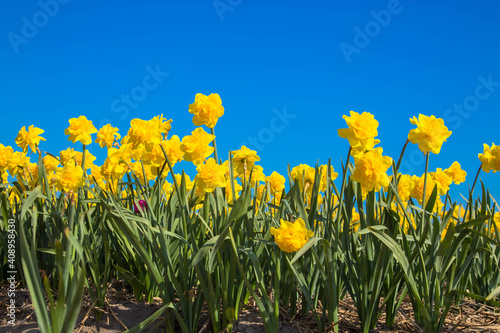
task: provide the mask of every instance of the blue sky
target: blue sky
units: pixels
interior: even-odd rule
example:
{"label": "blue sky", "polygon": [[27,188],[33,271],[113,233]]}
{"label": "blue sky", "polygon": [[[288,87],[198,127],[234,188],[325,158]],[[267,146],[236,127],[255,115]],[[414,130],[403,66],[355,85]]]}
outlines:
{"label": "blue sky", "polygon": [[[337,129],[347,127],[341,116],[352,111],[373,113],[379,122],[379,138],[385,154],[397,159],[409,132],[413,127],[408,119],[421,113],[442,118],[453,134],[443,146],[440,155],[431,155],[430,170],[449,167],[456,159],[468,173],[467,183],[471,185],[480,163],[477,157],[484,143],[500,142],[498,135],[500,95],[500,4],[494,1],[440,1],[436,3],[420,1],[259,1],[237,0],[195,1],[93,1],[59,0],[24,1],[5,0],[0,3],[0,61],[2,72],[0,83],[0,102],[3,129],[0,134],[0,143],[15,146],[14,139],[22,126],[34,125],[45,130],[41,149],[55,154],[72,145],[64,134],[69,118],[86,115],[98,128],[109,121],[125,135],[132,118],[149,119],[161,113],[173,120],[171,133],[182,137],[194,130],[188,108],[197,93],[219,93],[226,111],[215,128],[220,157],[246,143],[258,152],[265,175],[275,171],[286,175],[287,165],[326,163],[330,157],[336,170],[347,154],[348,141],[337,136]],[[409,144],[402,172],[420,175],[424,169],[423,159],[416,145]],[[495,197],[500,198],[500,174],[480,174]],[[104,159],[105,150],[94,145],[89,148],[101,164]],[[454,197],[467,192],[467,184],[451,188]],[[194,176],[192,167],[185,162],[184,167]]]}

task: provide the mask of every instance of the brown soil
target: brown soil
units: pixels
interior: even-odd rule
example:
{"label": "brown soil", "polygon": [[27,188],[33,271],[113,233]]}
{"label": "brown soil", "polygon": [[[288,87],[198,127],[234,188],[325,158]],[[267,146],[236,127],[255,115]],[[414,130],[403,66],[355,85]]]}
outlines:
{"label": "brown soil", "polygon": [[[136,325],[146,319],[161,307],[161,301],[156,299],[154,303],[137,302],[130,290],[124,288],[122,283],[118,282],[111,285],[107,295],[108,306],[100,310],[104,313],[98,321],[96,318],[94,308],[89,296],[85,294],[75,332],[88,333],[94,332],[107,333],[121,332]],[[453,307],[450,311],[443,332],[483,332],[487,333],[500,332],[500,310],[467,299],[459,306]],[[0,292],[0,305],[1,311],[0,332],[11,333],[31,333],[38,332],[35,313],[27,290],[20,289],[16,291],[16,325],[10,325],[5,314],[6,305],[9,300],[5,287]],[[422,332],[414,321],[410,301],[404,301],[399,311],[395,326],[391,329],[384,325],[385,319],[383,314],[379,320],[379,324],[373,332]],[[260,333],[265,332],[259,312],[251,303],[240,310],[239,319],[233,325],[233,332]],[[282,333],[319,332],[316,324],[311,315],[291,317],[284,307],[280,311]],[[360,332],[360,326],[355,307],[351,299],[347,297],[340,303],[339,314],[339,322],[340,332]],[[199,333],[212,333],[209,316],[205,311],[200,318]],[[165,332],[165,326],[160,326],[154,332]]]}

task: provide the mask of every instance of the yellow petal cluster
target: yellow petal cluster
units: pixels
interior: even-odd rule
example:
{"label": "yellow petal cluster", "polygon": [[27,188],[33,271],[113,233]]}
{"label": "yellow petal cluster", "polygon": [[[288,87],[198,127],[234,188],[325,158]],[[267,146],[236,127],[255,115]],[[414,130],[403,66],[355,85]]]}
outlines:
{"label": "yellow petal cluster", "polygon": [[437,168],[435,172],[430,172],[429,175],[432,180],[437,186],[438,191],[439,195],[445,195],[446,193],[450,188],[450,186],[453,180],[452,179],[449,175],[440,168]]}
{"label": "yellow petal cluster", "polygon": [[224,108],[219,94],[213,93],[208,96],[198,93],[195,97],[195,102],[189,105],[189,112],[194,115],[193,120],[194,126],[200,126],[205,125],[210,128],[214,128],[218,120],[224,113]]}
{"label": "yellow petal cluster", "polygon": [[184,137],[180,146],[180,148],[184,154],[184,159],[196,165],[202,164],[208,156],[209,156],[213,153],[214,149],[210,144],[216,136],[212,135],[206,132],[201,127],[197,127],[192,133],[192,134]]}
{"label": "yellow petal cluster", "polygon": [[314,235],[314,232],[306,229],[305,222],[299,217],[294,223],[281,219],[281,226],[277,229],[271,227],[270,232],[274,237],[274,241],[276,242],[279,247],[281,251],[291,253],[299,250],[307,243],[308,239]]}
{"label": "yellow petal cluster", "polygon": [[206,161],[206,164],[200,164],[197,168],[197,174],[195,178],[195,181],[198,187],[206,192],[213,192],[216,187],[226,187],[225,171],[225,167],[216,163],[215,159],[211,158]]}
{"label": "yellow petal cluster", "polygon": [[[72,148],[67,148],[67,149],[60,152],[60,160],[61,164],[65,165],[69,160],[74,160],[76,163],[76,165],[82,166],[83,158],[83,153],[78,151],[76,151]],[[85,164],[84,169],[87,170],[93,165],[93,163],[96,159],[97,158],[88,151],[86,151],[85,154]]]}
{"label": "yellow petal cluster", "polygon": [[[136,118],[131,120],[129,130],[127,136],[126,142],[131,144],[131,149],[142,149],[151,150],[153,146],[159,144],[162,139],[162,135],[158,131],[158,125],[156,121],[139,119],[140,118]],[[122,140],[122,144],[124,143]]]}
{"label": "yellow petal cluster", "polygon": [[418,144],[419,149],[424,153],[431,152],[435,154],[439,154],[442,145],[452,133],[444,124],[444,120],[440,118],[437,118],[433,115],[427,116],[419,114],[418,120],[415,116],[409,120],[413,125],[417,125],[417,128],[410,130],[408,137],[409,141],[415,144]]}
{"label": "yellow petal cluster", "polygon": [[482,163],[481,167],[484,172],[489,173],[492,169],[493,173],[500,170],[500,146],[496,146],[493,142],[490,148],[487,144],[483,144],[484,148],[483,153],[478,154],[478,157]]}
{"label": "yellow petal cluster", "polygon": [[15,140],[16,144],[26,153],[29,146],[32,152],[35,152],[35,150],[41,140],[46,141],[46,139],[38,135],[44,133],[44,130],[34,127],[34,125],[30,125],[27,131],[24,125],[19,132],[17,137]]}
{"label": "yellow petal cluster", "polygon": [[60,161],[56,158],[50,155],[47,155],[43,157],[43,163],[47,172],[47,173],[51,173],[55,171],[59,165],[60,163]]}
{"label": "yellow petal cluster", "polygon": [[7,162],[6,168],[10,175],[13,177],[19,176],[24,179],[27,179],[25,172],[25,167],[27,167],[30,162],[29,158],[25,153],[21,152],[13,152],[10,158]]}
{"label": "yellow petal cluster", "polygon": [[346,122],[349,128],[345,129],[339,129],[337,134],[341,137],[349,140],[349,144],[353,149],[352,155],[354,156],[367,150],[373,149],[376,144],[381,141],[374,139],[378,134],[377,128],[379,124],[372,113],[364,112],[361,114],[350,110],[350,116],[343,115],[343,118]]}
{"label": "yellow petal cluster", "polygon": [[363,154],[361,154],[354,158],[355,162],[355,168],[353,174],[353,180],[358,182],[369,192],[373,190],[378,191],[383,187],[388,185],[390,180],[386,172],[392,164],[392,159],[387,156],[382,156],[383,149],[379,147],[368,151]]}
{"label": "yellow petal cluster", "polygon": [[[411,177],[414,185],[412,190],[411,191],[411,197],[415,199],[421,204],[424,196],[423,191],[424,193],[424,183],[425,179],[423,174],[421,177],[419,177],[415,175]],[[436,183],[434,182],[432,177],[427,177],[427,181],[425,195],[425,201],[427,202],[429,199],[435,186],[436,186]]]}
{"label": "yellow petal cluster", "polygon": [[[325,191],[328,184],[327,179],[327,171],[328,167],[327,165],[324,165],[320,166],[320,172],[322,176],[320,183],[320,189],[318,189],[322,192]],[[338,176],[338,173],[334,171],[333,165],[332,167],[330,164],[330,171],[331,179],[332,183]]]}
{"label": "yellow petal cluster", "polygon": [[121,136],[118,132],[118,128],[116,127],[112,127],[111,124],[107,124],[104,126],[98,131],[96,139],[96,143],[98,143],[101,148],[105,147],[110,148],[112,147],[115,140],[120,140]]}
{"label": "yellow petal cluster", "polygon": [[461,169],[461,165],[456,161],[452,163],[452,164],[449,168],[444,170],[444,171],[447,175],[451,177],[453,183],[457,185],[464,182],[467,174],[464,170]]}
{"label": "yellow petal cluster", "polygon": [[91,144],[92,142],[91,134],[98,132],[92,123],[93,122],[89,120],[84,116],[82,115],[77,118],[72,118],[69,120],[70,126],[65,130],[65,134],[69,136],[68,141],[76,142],[80,142],[85,145]]}
{"label": "yellow petal cluster", "polygon": [[127,146],[123,146],[118,149],[113,147],[108,149],[108,155],[106,159],[101,167],[101,173],[106,180],[109,181],[113,180],[116,181],[121,179],[129,169],[128,165],[131,161],[131,154],[130,150],[125,147]]}
{"label": "yellow petal cluster", "polygon": [[301,191],[305,191],[309,193],[312,192],[312,188],[314,183],[315,177],[315,169],[309,165],[303,164],[299,164],[301,165],[296,166],[291,170],[291,174],[292,178],[296,181],[298,180]]}
{"label": "yellow petal cluster", "polygon": [[233,157],[232,158],[233,167],[237,175],[245,174],[247,170],[251,170],[254,165],[256,161],[260,161],[260,157],[258,156],[256,151],[250,149],[243,145],[240,150],[236,150],[232,152]]}
{"label": "yellow petal cluster", "polygon": [[64,191],[70,191],[77,192],[79,188],[84,185],[83,170],[80,166],[76,165],[76,164],[73,160],[69,160],[63,167],[58,169],[56,173],[57,181],[56,186],[59,190]]}
{"label": "yellow petal cluster", "polygon": [[[234,198],[233,195],[230,179],[227,179],[225,189],[225,194],[228,203],[233,203]],[[242,187],[235,178],[234,181],[234,186],[236,198],[236,200],[239,196],[240,191],[241,193]]]}
{"label": "yellow petal cluster", "polygon": [[134,162],[129,164],[129,168],[137,178],[142,185],[144,185],[151,180],[155,180],[155,176],[152,172],[151,168],[146,166],[143,169],[143,163],[139,161]]}
{"label": "yellow petal cluster", "polygon": [[169,159],[173,167],[177,162],[183,161],[184,157],[184,153],[181,148],[181,142],[180,138],[176,135],[173,135],[169,140],[165,140],[162,144]]}
{"label": "yellow petal cluster", "polygon": [[12,147],[11,146],[7,146],[7,147],[2,144],[0,144],[0,170],[4,170],[7,168],[8,164],[14,153],[14,151]]}
{"label": "yellow petal cluster", "polygon": [[414,186],[414,183],[411,176],[406,174],[401,175],[400,173],[399,176],[399,180],[397,186],[398,194],[401,200],[404,202],[408,201],[409,199]]}
{"label": "yellow petal cluster", "polygon": [[274,171],[273,172],[270,176],[269,176],[265,178],[266,182],[268,182],[270,186],[271,195],[273,195],[277,192],[282,192],[285,188],[285,177]]}

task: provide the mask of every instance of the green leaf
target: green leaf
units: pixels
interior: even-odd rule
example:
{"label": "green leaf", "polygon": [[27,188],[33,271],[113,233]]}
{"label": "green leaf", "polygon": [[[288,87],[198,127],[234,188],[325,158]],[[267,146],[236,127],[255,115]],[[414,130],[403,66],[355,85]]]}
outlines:
{"label": "green leaf", "polygon": [[314,238],[310,238],[304,246],[298,251],[297,252],[291,261],[290,264],[292,264],[292,265],[301,257],[313,246],[318,242],[325,239],[319,237],[312,237]]}

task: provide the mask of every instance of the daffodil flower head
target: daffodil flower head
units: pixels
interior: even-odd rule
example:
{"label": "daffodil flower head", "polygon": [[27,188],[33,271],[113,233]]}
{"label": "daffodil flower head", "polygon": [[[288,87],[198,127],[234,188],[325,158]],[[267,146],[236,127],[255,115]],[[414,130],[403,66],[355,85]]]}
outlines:
{"label": "daffodil flower head", "polygon": [[251,170],[254,165],[256,161],[260,161],[260,157],[258,156],[256,151],[250,149],[245,146],[242,146],[241,149],[233,151],[232,152],[233,157],[232,158],[233,167],[237,174],[240,175],[246,174],[246,170]]}
{"label": "daffodil flower head", "polygon": [[300,217],[293,222],[294,223],[281,219],[281,224],[278,229],[271,227],[270,232],[274,237],[274,240],[280,249],[280,250],[284,252],[291,253],[300,250],[314,234],[314,232],[307,229],[304,222]]}
{"label": "daffodil flower head", "polygon": [[96,143],[98,143],[101,148],[105,147],[110,148],[113,146],[115,139],[120,141],[121,136],[118,132],[118,128],[110,126],[112,125],[110,124],[106,124],[99,130],[97,134]]}
{"label": "daffodil flower head", "polygon": [[208,96],[198,93],[195,97],[195,102],[189,105],[189,112],[194,115],[193,120],[194,126],[200,126],[205,125],[210,128],[214,128],[218,120],[224,113],[224,108],[219,94],[213,93]]}
{"label": "daffodil flower head", "polygon": [[431,115],[432,116],[427,116],[420,114],[418,118],[414,117],[410,119],[411,124],[417,125],[417,128],[409,131],[408,140],[413,143],[418,145],[419,148],[424,154],[430,152],[435,154],[439,154],[442,145],[452,133],[444,124],[444,120]]}
{"label": "daffodil flower head", "polygon": [[202,189],[206,192],[213,192],[216,187],[226,187],[225,167],[216,163],[215,159],[211,158],[206,161],[206,164],[202,164],[197,167],[197,174],[195,177],[195,181],[198,188]]}
{"label": "daffodil flower head", "polygon": [[26,153],[29,146],[32,152],[35,152],[36,148],[41,140],[46,142],[46,139],[38,135],[44,133],[44,130],[34,127],[34,125],[30,125],[27,131],[24,125],[19,132],[17,137],[15,140],[16,144]]}
{"label": "daffodil flower head", "polygon": [[338,129],[338,135],[343,138],[348,139],[350,145],[354,151],[353,156],[364,151],[373,149],[375,145],[379,143],[380,141],[374,138],[378,135],[377,129],[379,124],[372,113],[364,112],[361,114],[350,110],[350,116],[343,116],[349,128],[345,129]]}
{"label": "daffodil flower head", "polygon": [[81,116],[77,118],[73,118],[69,119],[70,126],[65,130],[65,134],[69,136],[68,141],[76,142],[80,142],[85,145],[91,144],[92,142],[91,134],[98,132],[92,123],[92,121],[88,120],[85,116],[81,115]]}
{"label": "daffodil flower head", "polygon": [[354,158],[355,162],[355,168],[353,174],[353,180],[358,182],[369,192],[373,190],[378,191],[383,187],[388,186],[390,179],[386,173],[392,163],[392,159],[387,156],[382,156],[383,149],[379,147],[361,154]]}
{"label": "daffodil flower head", "polygon": [[192,134],[184,137],[180,146],[180,148],[184,154],[184,159],[189,162],[191,162],[197,166],[203,163],[207,157],[208,157],[214,152],[214,148],[210,144],[216,136],[212,135],[206,132],[201,127],[197,127],[192,133]]}

